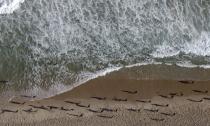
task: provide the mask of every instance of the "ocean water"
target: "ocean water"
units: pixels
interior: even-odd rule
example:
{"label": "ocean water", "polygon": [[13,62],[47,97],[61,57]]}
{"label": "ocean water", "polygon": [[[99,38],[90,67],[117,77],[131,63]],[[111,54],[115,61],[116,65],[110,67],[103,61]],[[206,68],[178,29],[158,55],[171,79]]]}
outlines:
{"label": "ocean water", "polygon": [[[0,0],[0,80],[7,80],[9,82],[0,86],[1,91],[8,91],[13,90],[17,91],[46,90],[52,89],[54,94],[59,91],[66,90],[73,85],[105,74],[123,68],[152,64],[161,64],[182,66],[183,69],[190,69],[196,67],[208,69],[210,65],[210,0],[112,0]],[[195,79],[189,75],[186,79]],[[153,69],[150,69],[150,73],[153,73]],[[174,76],[179,74],[177,71]]]}

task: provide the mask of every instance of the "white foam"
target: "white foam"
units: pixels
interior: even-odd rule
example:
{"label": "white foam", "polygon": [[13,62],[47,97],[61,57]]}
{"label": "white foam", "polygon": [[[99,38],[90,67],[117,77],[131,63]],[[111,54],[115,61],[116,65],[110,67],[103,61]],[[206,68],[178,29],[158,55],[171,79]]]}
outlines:
{"label": "white foam", "polygon": [[[111,67],[103,70],[98,71],[95,73],[90,73],[84,72],[86,73],[82,73],[78,76],[83,76],[84,79],[82,79],[77,83],[75,83],[73,87],[79,86],[80,85],[90,80],[103,76],[105,76],[110,73],[116,71],[120,70],[120,69],[124,67]],[[84,77],[85,76],[87,77]]]}
{"label": "white foam", "polygon": [[210,67],[210,65],[197,65],[193,64],[190,62],[179,62],[181,63],[176,63],[176,65],[180,67],[191,68],[200,68],[209,69]]}
{"label": "white foam", "polygon": [[187,42],[182,45],[179,45],[179,47],[174,46],[174,47],[165,42],[161,45],[158,45],[157,44],[155,52],[154,50],[151,55],[155,58],[162,58],[175,56],[179,54],[180,52],[184,52],[186,54],[192,54],[198,56],[210,56],[210,33],[204,32],[202,32],[200,36],[192,41],[191,42]]}
{"label": "white foam", "polygon": [[180,66],[178,67],[191,68],[200,68],[209,69],[210,67],[210,65],[197,65],[193,64],[189,61],[185,61],[176,63],[175,64],[171,63],[167,63],[157,62],[153,60],[154,61],[149,62],[139,63],[126,66],[124,67],[126,68],[130,68],[138,66],[154,65],[159,65],[163,64],[168,66],[175,65]]}
{"label": "white foam", "polygon": [[165,65],[172,66],[174,64],[170,63],[164,63]]}
{"label": "white foam", "polygon": [[210,69],[210,65],[200,65],[201,68]]}
{"label": "white foam", "polygon": [[149,62],[147,62],[139,63],[126,66],[124,67],[126,68],[130,68],[134,67],[139,66],[152,65],[150,64],[158,65],[163,63],[159,62],[156,62],[153,60]]}
{"label": "white foam", "polygon": [[195,55],[202,56],[210,56],[210,33],[202,32],[199,38],[195,39],[193,42],[189,43],[187,43],[185,44],[183,49],[181,50],[187,54],[191,54],[190,53]]}
{"label": "white foam", "polygon": [[161,45],[156,46],[156,49],[151,55],[156,58],[161,58],[174,56],[179,54],[180,52],[180,50],[178,50],[173,47],[169,45],[165,42]]}
{"label": "white foam", "polygon": [[0,0],[0,5],[1,3],[0,8],[0,14],[8,14],[12,13],[20,7],[20,4],[24,2],[24,0]]}
{"label": "white foam", "polygon": [[180,62],[175,64],[180,67],[191,68],[195,68],[200,66],[196,65],[195,65],[190,62],[184,61],[186,62]]}

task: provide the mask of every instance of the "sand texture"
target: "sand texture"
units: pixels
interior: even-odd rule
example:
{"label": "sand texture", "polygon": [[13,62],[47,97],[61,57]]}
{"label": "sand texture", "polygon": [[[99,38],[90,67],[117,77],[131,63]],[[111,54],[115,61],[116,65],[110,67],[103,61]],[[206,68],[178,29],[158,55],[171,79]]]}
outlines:
{"label": "sand texture", "polygon": [[0,105],[2,112],[0,115],[0,125],[3,126],[141,126],[161,126],[165,125],[170,126],[205,126],[210,125],[210,81],[194,81],[193,83],[164,80],[131,80],[120,78],[107,78],[101,77],[94,80],[92,80],[82,85],[77,87],[70,91],[53,97],[41,100],[27,101],[34,98],[24,98],[20,96],[17,96],[10,101],[11,102],[2,100]]}

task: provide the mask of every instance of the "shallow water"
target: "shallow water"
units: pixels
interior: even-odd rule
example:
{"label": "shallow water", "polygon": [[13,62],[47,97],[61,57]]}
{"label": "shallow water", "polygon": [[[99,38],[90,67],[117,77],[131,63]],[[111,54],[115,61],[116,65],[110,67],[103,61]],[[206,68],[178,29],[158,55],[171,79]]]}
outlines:
{"label": "shallow water", "polygon": [[82,79],[75,83],[69,85],[65,85],[61,84],[53,85],[51,87],[47,88],[35,87],[25,90],[13,90],[9,89],[5,90],[3,87],[4,91],[2,92],[4,97],[9,98],[16,96],[25,95],[38,96],[35,98],[39,99],[51,97],[71,90],[81,85],[85,85],[90,83],[101,79],[104,80],[104,83],[113,83],[117,80],[119,83],[123,81],[129,82],[130,81],[138,82],[142,81],[142,80],[146,82],[146,81],[150,82],[154,80],[157,81],[166,81],[177,82],[181,80],[190,80],[202,82],[206,82],[210,81],[209,74],[210,76],[210,69],[195,67],[189,67],[191,68],[177,66],[177,65],[155,64],[151,64],[147,65],[123,67],[123,68],[108,69],[104,71],[99,71],[95,74],[86,78]]}

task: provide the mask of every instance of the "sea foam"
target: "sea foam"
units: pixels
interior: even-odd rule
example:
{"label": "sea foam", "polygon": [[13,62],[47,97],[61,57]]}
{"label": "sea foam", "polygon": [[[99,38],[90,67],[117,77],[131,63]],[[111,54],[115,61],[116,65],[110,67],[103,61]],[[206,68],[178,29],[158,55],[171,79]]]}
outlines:
{"label": "sea foam", "polygon": [[156,58],[162,58],[175,56],[182,52],[186,54],[191,54],[199,56],[210,56],[210,33],[204,32],[202,32],[199,37],[195,38],[192,42],[187,42],[181,45],[171,45],[168,43],[163,43],[162,45],[158,45],[157,44],[156,49],[151,55]]}
{"label": "sea foam", "polygon": [[8,14],[12,13],[20,7],[20,4],[24,2],[24,0],[0,0],[0,14]]}

